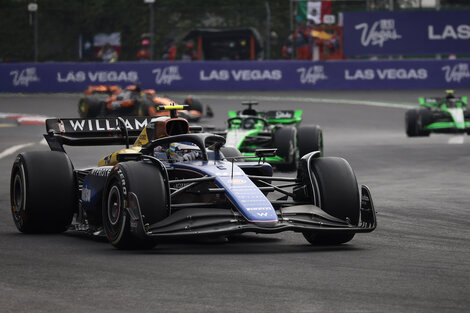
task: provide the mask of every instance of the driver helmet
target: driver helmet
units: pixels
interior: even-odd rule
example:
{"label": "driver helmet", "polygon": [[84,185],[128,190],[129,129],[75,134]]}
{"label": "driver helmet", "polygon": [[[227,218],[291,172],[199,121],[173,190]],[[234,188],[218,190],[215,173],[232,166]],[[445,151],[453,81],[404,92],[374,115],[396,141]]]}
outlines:
{"label": "driver helmet", "polygon": [[446,90],[446,99],[450,99],[455,98],[454,94],[454,90]]}
{"label": "driver helmet", "polygon": [[200,155],[200,153],[199,149],[195,144],[189,143],[174,142],[170,144],[168,151],[168,155],[169,159],[171,159],[179,161],[189,161],[197,159]]}
{"label": "driver helmet", "polygon": [[243,128],[247,129],[251,129],[254,128],[255,124],[255,120],[251,118],[250,118],[243,120]]}

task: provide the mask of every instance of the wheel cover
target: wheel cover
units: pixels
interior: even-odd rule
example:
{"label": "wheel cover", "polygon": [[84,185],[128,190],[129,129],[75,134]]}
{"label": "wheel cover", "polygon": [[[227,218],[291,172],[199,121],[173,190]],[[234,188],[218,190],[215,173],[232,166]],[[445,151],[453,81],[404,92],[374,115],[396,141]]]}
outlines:
{"label": "wheel cover", "polygon": [[319,134],[318,143],[319,141],[319,146],[320,156],[323,156],[323,137],[321,131]]}
{"label": "wheel cover", "polygon": [[80,104],[80,110],[83,114],[87,114],[88,110],[88,107],[86,102],[84,101],[83,100]]}
{"label": "wheel cover", "polygon": [[22,221],[21,214],[22,211],[24,211],[24,207],[23,206],[25,202],[24,200],[25,190],[24,186],[23,181],[20,175],[20,171],[18,171],[15,176],[13,187],[12,199],[13,203],[12,210],[14,219],[18,222]]}
{"label": "wheel cover", "polygon": [[295,135],[291,137],[290,140],[289,145],[290,143],[289,149],[290,153],[288,159],[288,163],[291,164],[295,164],[295,163],[298,158],[298,149],[296,149],[296,140]]}
{"label": "wheel cover", "polygon": [[122,209],[121,198],[121,194],[119,189],[115,184],[111,189],[108,195],[107,208],[107,214],[109,223],[113,226],[117,225],[119,221]]}
{"label": "wheel cover", "polygon": [[19,229],[23,227],[26,216],[26,210],[25,212],[26,204],[26,193],[25,172],[22,163],[18,168],[18,170],[15,175],[13,183],[13,188],[11,196],[12,206],[12,213],[14,221]]}

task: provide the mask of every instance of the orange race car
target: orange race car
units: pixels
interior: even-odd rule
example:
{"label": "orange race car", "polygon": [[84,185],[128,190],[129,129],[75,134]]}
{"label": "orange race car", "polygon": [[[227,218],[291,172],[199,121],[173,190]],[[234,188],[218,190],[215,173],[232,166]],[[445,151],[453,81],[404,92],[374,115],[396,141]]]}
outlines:
{"label": "orange race car", "polygon": [[[176,102],[164,96],[157,96],[154,89],[141,90],[139,85],[134,84],[128,86],[124,89],[114,85],[89,86],[87,90],[83,93],[86,95],[79,100],[79,111],[80,117],[86,117],[91,118],[95,117],[118,116],[160,116],[167,115],[169,111],[157,111],[156,105],[169,105],[176,104]],[[178,116],[182,117],[190,121],[199,121],[203,115],[203,105],[199,99],[190,95],[185,98],[184,103],[187,106],[185,110],[178,111]],[[207,105],[204,117],[213,117],[212,110]]]}

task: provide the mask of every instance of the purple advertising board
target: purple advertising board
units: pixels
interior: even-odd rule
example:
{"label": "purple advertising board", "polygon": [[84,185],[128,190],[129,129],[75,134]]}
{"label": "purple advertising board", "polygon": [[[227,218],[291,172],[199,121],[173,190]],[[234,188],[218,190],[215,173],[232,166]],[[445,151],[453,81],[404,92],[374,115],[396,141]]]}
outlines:
{"label": "purple advertising board", "polygon": [[122,87],[138,82],[142,88],[160,91],[228,91],[251,90],[329,90],[352,89],[411,89],[434,88],[470,88],[470,59],[458,59],[456,60],[418,60],[334,61],[321,62],[301,61],[256,61],[168,62],[118,62],[109,64],[101,63],[22,63],[0,64],[0,92],[81,92],[91,85],[116,84]]}
{"label": "purple advertising board", "polygon": [[348,57],[357,56],[390,55],[423,55],[446,54],[470,54],[470,10],[461,10],[459,11],[414,11],[382,12],[345,12],[343,16],[344,20],[343,33],[344,55]]}

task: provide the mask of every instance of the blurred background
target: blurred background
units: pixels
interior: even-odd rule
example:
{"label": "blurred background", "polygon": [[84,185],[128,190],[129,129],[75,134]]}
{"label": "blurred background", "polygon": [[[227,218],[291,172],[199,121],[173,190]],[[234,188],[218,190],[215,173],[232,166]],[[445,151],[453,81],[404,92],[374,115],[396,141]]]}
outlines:
{"label": "blurred background", "polygon": [[[343,29],[341,12],[371,11],[439,11],[470,9],[470,1],[464,0],[360,0],[338,1],[250,0],[206,0],[202,1],[172,0],[86,0],[82,1],[28,0],[2,0],[0,4],[0,62],[103,61],[100,51],[108,43],[118,55],[106,61],[172,60],[305,59],[347,59],[342,50],[342,41],[351,30]],[[216,33],[222,30],[232,30],[232,34]],[[308,3],[312,3],[318,11],[313,13]],[[205,48],[201,46],[200,38],[204,38]],[[424,53],[417,57],[433,57]],[[396,58],[406,58],[408,55],[397,55]],[[212,53],[203,53],[204,48]]]}

